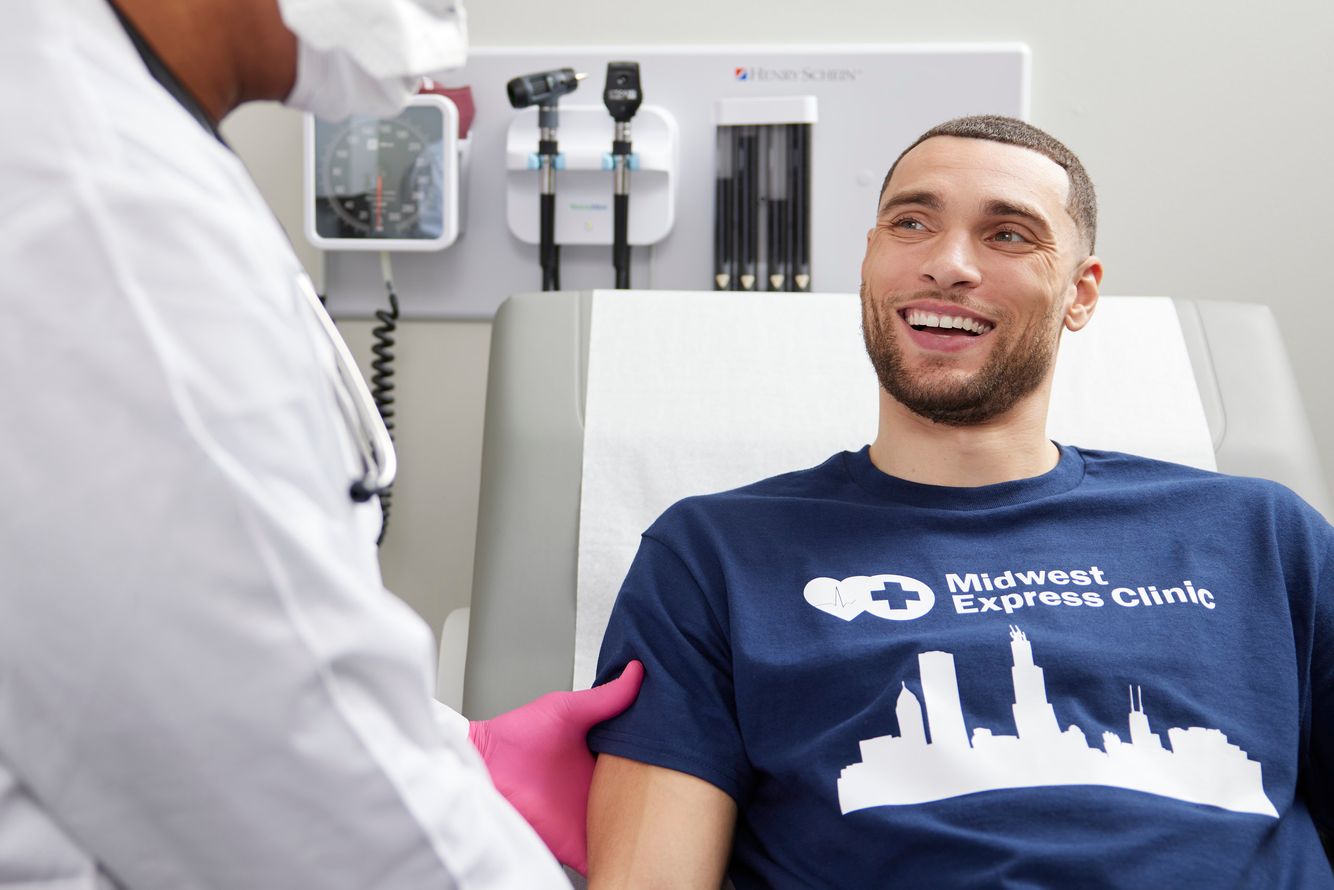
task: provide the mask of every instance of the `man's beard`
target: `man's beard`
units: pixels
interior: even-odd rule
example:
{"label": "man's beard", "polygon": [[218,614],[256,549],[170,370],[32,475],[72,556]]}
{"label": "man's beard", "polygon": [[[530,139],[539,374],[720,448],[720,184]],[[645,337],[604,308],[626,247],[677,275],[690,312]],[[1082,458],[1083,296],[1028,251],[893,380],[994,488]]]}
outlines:
{"label": "man's beard", "polygon": [[[1043,382],[1055,358],[1058,339],[1056,330],[1062,304],[1056,302],[1048,315],[1034,319],[1021,331],[1012,331],[1010,318],[1000,318],[991,336],[998,338],[984,366],[964,379],[953,379],[947,374],[932,374],[933,370],[947,371],[954,364],[946,359],[927,358],[916,375],[906,370],[902,344],[899,338],[897,310],[890,307],[887,301],[870,299],[864,282],[861,287],[864,344],[883,389],[907,409],[933,422],[953,426],[979,425],[1007,412]],[[921,297],[940,300],[943,295],[933,292]]]}

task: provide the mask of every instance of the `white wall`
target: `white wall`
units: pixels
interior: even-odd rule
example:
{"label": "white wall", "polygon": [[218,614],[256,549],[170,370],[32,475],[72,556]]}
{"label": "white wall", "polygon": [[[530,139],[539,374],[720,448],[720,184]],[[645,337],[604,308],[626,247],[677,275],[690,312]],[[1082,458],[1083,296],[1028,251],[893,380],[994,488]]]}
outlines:
{"label": "white wall", "polygon": [[[1327,45],[1334,28],[1334,4],[1324,0],[1181,2],[1034,0],[897,3],[886,0],[836,0],[822,4],[784,0],[675,0],[669,3],[525,0],[475,0],[468,6],[474,45],[1022,41],[1033,49],[1032,120],[1079,152],[1098,187],[1101,209],[1098,251],[1107,266],[1105,292],[1267,302],[1279,319],[1328,473],[1334,476],[1334,402],[1326,394],[1334,378],[1334,351],[1326,342],[1334,328],[1334,289],[1327,277],[1334,226],[1326,220],[1334,201],[1334,114],[1334,54]],[[398,497],[406,516],[385,554],[386,580],[437,625],[449,607],[465,604],[471,581],[486,325],[410,324],[403,376],[404,491]],[[226,128],[293,234],[300,204],[295,173],[299,139],[293,117],[269,108],[242,110]],[[363,344],[367,324],[347,326]],[[893,109],[867,108],[867,114],[893,114]]]}

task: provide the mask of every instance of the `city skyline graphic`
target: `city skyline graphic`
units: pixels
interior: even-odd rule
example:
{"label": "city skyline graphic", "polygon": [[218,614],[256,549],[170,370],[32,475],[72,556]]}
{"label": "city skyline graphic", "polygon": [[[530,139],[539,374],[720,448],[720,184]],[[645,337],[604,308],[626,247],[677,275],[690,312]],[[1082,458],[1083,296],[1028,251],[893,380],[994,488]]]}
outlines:
{"label": "city skyline graphic", "polygon": [[1015,735],[1002,735],[980,726],[968,737],[952,653],[940,651],[918,653],[919,676],[925,707],[903,681],[896,705],[899,733],[860,741],[861,761],[844,767],[837,782],[841,810],[844,814],[869,807],[917,804],[989,790],[1076,785],[1116,787],[1234,811],[1277,817],[1277,811],[1263,790],[1261,765],[1217,729],[1201,727],[1169,728],[1167,748],[1151,727],[1140,690],[1131,686],[1127,742],[1110,730],[1102,734],[1102,748],[1091,747],[1082,729],[1072,724],[1062,731],[1046,694],[1044,670],[1034,662],[1031,643],[1020,628],[1010,626]]}

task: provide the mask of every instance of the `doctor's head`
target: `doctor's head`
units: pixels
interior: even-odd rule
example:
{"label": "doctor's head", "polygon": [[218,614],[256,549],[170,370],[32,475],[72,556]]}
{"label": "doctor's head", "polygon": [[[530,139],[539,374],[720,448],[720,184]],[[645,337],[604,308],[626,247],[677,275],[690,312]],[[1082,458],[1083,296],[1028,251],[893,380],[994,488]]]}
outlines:
{"label": "doctor's head", "polygon": [[469,44],[463,0],[139,0],[115,0],[115,8],[132,24],[215,125],[241,104],[254,100],[280,100],[333,122],[354,114],[388,117],[397,113],[416,90],[423,76],[433,76],[463,65]]}
{"label": "doctor's head", "polygon": [[1021,121],[994,115],[955,119],[929,130],[900,155],[885,178],[861,271],[864,339],[884,392],[915,414],[937,423],[960,426],[981,424],[1000,417],[1029,399],[1047,398],[1061,329],[1077,331],[1089,321],[1097,300],[1103,265],[1092,252],[1096,233],[1096,201],[1093,186],[1077,156],[1051,136]]}

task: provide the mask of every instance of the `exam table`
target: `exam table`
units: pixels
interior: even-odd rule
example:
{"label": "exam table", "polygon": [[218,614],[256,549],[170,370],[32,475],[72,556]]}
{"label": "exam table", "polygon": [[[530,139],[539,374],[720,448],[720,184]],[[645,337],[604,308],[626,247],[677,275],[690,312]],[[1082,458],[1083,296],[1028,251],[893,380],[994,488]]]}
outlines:
{"label": "exam table", "polygon": [[[472,610],[460,610],[449,618],[442,633],[441,699],[462,693],[462,711],[472,719],[488,718],[553,689],[569,687],[574,656],[575,594],[589,334],[594,302],[592,291],[515,295],[499,308],[493,328],[486,410]],[[1328,517],[1334,515],[1315,444],[1277,326],[1268,307],[1256,304],[1174,300],[1220,472],[1273,479],[1290,487]]]}

